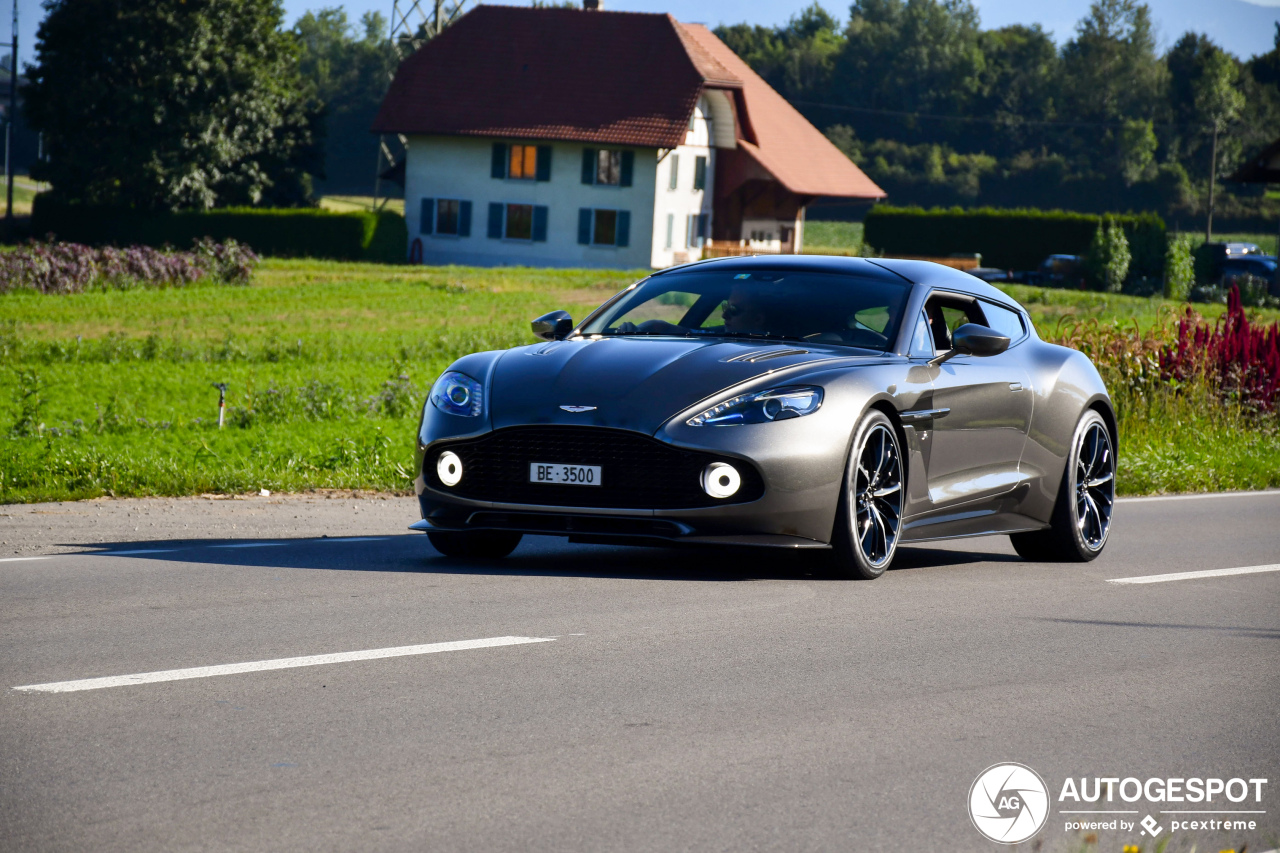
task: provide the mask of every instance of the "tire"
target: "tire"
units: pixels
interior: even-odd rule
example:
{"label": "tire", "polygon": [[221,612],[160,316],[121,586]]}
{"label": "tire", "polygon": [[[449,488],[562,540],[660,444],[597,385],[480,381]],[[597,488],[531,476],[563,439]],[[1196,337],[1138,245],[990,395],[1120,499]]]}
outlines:
{"label": "tire", "polygon": [[522,534],[508,531],[431,531],[426,534],[433,547],[444,556],[459,558],[470,558],[499,559],[507,556],[518,546],[522,539]]}
{"label": "tire", "polygon": [[1017,553],[1025,559],[1040,562],[1089,562],[1102,552],[1109,536],[1115,503],[1116,457],[1113,440],[1105,422],[1097,411],[1090,409],[1083,414],[1073,436],[1071,448],[1051,518],[1049,530],[1010,534],[1010,539]]}
{"label": "tire", "polygon": [[897,433],[888,417],[878,410],[871,410],[864,417],[857,429],[841,490],[832,537],[832,552],[829,557],[831,574],[846,579],[872,580],[881,576],[893,561],[901,532],[901,514],[905,490],[904,461]]}

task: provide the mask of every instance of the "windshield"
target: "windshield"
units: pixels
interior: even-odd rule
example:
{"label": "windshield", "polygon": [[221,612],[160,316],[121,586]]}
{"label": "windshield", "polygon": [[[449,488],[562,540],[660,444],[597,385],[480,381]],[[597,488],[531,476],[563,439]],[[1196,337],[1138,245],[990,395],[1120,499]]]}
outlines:
{"label": "windshield", "polygon": [[887,351],[895,336],[910,285],[848,275],[802,271],[759,271],[745,272],[707,270],[654,276],[613,302],[583,327],[582,334],[614,336],[630,335],[699,336],[770,339],[842,345]]}

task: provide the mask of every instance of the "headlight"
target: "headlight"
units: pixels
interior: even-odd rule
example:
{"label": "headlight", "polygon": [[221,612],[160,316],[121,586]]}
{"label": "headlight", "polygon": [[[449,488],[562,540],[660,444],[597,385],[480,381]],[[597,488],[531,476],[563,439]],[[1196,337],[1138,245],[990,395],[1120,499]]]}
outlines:
{"label": "headlight", "polygon": [[430,402],[442,411],[450,414],[467,417],[478,417],[483,411],[483,390],[481,384],[470,377],[458,372],[447,371],[437,380],[430,393]]}
{"label": "headlight", "polygon": [[773,389],[735,397],[725,401],[688,420],[687,424],[691,426],[711,425],[716,426],[764,423],[769,421],[784,420],[811,414],[820,407],[823,397],[822,388],[814,386],[799,386]]}

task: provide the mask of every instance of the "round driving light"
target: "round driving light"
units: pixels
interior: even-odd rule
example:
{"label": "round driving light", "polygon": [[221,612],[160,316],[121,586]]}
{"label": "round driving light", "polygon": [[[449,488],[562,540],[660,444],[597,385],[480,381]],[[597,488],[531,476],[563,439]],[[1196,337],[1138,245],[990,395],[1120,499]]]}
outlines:
{"label": "round driving light", "polygon": [[737,493],[741,485],[741,478],[739,472],[731,465],[721,462],[709,464],[704,470],[702,476],[702,486],[705,492],[712,497],[722,499],[730,497]]}
{"label": "round driving light", "polygon": [[470,394],[467,388],[461,385],[451,385],[448,389],[446,393],[450,401],[460,407],[465,406],[470,402]]}
{"label": "round driving light", "polygon": [[453,451],[445,451],[439,457],[437,463],[437,474],[443,484],[450,487],[458,484],[462,478],[463,468],[460,458]]}

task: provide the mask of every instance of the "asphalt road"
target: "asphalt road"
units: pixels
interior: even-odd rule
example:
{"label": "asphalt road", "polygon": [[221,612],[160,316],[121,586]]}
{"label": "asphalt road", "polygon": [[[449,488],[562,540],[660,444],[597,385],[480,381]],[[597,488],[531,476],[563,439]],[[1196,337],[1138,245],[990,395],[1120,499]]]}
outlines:
{"label": "asphalt road", "polygon": [[[1280,847],[1280,571],[1121,585],[1107,579],[1280,563],[1280,493],[1121,503],[1108,550],[1092,565],[1023,563],[1001,537],[904,549],[895,569],[873,583],[813,578],[800,561],[780,556],[567,545],[562,539],[530,538],[505,561],[466,563],[438,557],[423,537],[403,531],[415,517],[412,500],[300,499],[111,501],[0,509],[0,850],[421,850],[425,851],[800,850],[965,851],[1003,849],[979,835],[966,808],[974,777],[995,762],[1023,762],[1045,778],[1052,803],[1045,827],[1020,849],[1095,850],[1062,811],[1108,807],[1057,801],[1066,777],[1267,779],[1261,803],[1181,805],[1113,802],[1129,822],[1153,814],[1173,851]],[[64,692],[12,689],[55,682],[498,637],[547,640]],[[1173,831],[1167,810],[1253,810],[1254,831]],[[1101,831],[1098,851],[1153,842],[1134,831]]]}

